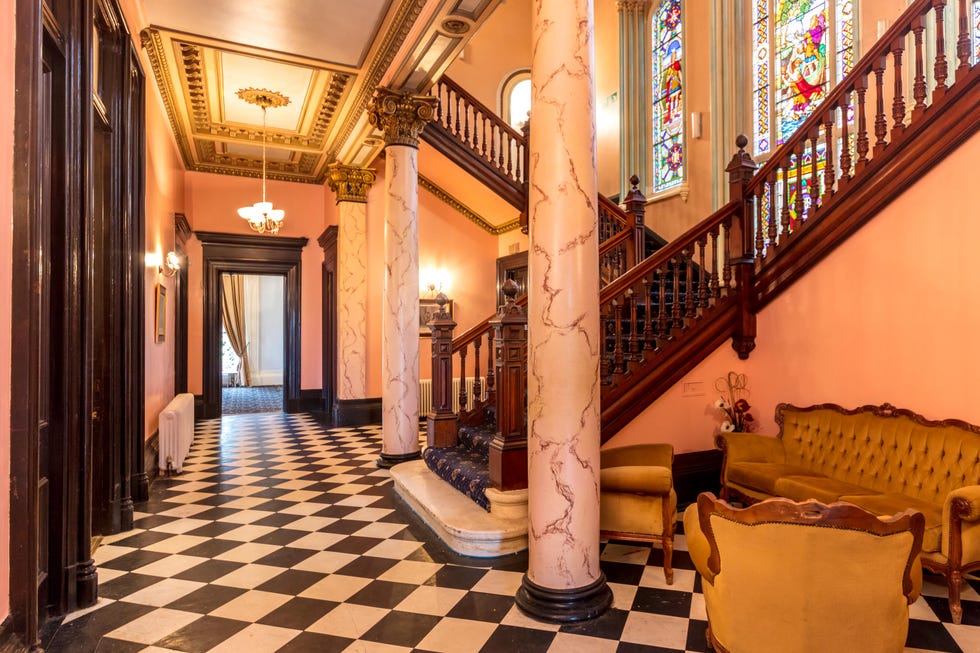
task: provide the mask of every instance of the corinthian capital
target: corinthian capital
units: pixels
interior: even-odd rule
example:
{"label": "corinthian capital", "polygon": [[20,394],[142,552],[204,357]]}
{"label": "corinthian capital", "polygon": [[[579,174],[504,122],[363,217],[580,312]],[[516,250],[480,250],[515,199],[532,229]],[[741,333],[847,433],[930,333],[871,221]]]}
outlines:
{"label": "corinthian capital", "polygon": [[327,182],[336,195],[337,202],[354,202],[365,203],[367,191],[376,179],[376,173],[371,169],[348,166],[337,163],[333,163],[327,166]]}
{"label": "corinthian capital", "polygon": [[395,145],[406,145],[417,149],[419,136],[426,123],[434,118],[438,99],[431,96],[397,92],[383,88],[378,88],[375,96],[368,108],[369,122],[383,131],[386,146]]}
{"label": "corinthian capital", "polygon": [[620,13],[631,13],[642,14],[645,10],[648,3],[647,0],[617,0],[617,8]]}

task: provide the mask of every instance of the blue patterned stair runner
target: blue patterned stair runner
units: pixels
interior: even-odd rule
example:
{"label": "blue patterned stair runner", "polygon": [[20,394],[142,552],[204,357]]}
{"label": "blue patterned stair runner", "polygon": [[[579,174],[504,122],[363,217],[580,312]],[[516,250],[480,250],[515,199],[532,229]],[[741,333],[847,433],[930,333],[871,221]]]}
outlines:
{"label": "blue patterned stair runner", "polygon": [[452,447],[439,448],[427,447],[422,451],[422,457],[428,467],[437,475],[486,510],[489,510],[489,502],[484,492],[490,485],[488,456],[490,443],[494,434],[494,428],[487,426],[460,427],[458,434],[459,445]]}

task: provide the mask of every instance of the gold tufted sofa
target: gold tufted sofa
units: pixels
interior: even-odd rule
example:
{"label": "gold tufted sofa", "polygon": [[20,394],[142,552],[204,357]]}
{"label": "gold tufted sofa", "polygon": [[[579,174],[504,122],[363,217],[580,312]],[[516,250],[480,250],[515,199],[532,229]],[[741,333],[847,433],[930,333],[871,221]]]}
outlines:
{"label": "gold tufted sofa", "polygon": [[779,432],[776,438],[750,433],[724,433],[715,440],[724,455],[722,474],[722,499],[737,498],[749,504],[769,497],[783,497],[797,501],[814,499],[823,503],[846,501],[878,515],[893,515],[910,508],[922,512],[926,521],[921,553],[923,567],[947,576],[950,608],[954,622],[961,623],[960,588],[963,574],[980,568],[980,428],[959,420],[930,421],[915,413],[885,404],[848,410],[832,403],[803,408],[781,403],[775,411]]}

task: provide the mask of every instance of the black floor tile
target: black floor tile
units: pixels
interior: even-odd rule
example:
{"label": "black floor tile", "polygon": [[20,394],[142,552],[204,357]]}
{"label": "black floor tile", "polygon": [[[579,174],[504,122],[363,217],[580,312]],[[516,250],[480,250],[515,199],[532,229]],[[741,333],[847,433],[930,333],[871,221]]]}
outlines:
{"label": "black floor tile", "polygon": [[309,632],[303,632],[277,651],[277,653],[341,653],[349,648],[355,640]]}
{"label": "black floor tile", "polygon": [[389,644],[397,646],[414,647],[430,632],[441,619],[434,616],[394,611],[384,617],[363,635],[361,639]]}
{"label": "black floor tile", "polygon": [[[338,603],[302,597],[294,597],[278,608],[260,619],[257,623],[291,629],[303,630],[319,620],[336,607]],[[265,591],[275,591],[270,589]]]}
{"label": "black floor tile", "polygon": [[687,592],[655,588],[639,587],[633,601],[632,610],[687,618],[690,614],[691,604],[691,594]]}
{"label": "black floor tile", "polygon": [[556,636],[555,632],[543,630],[502,625],[496,629],[481,649],[481,653],[544,653],[548,650]]}
{"label": "black floor tile", "polygon": [[469,592],[456,604],[447,616],[452,617],[499,623],[514,604],[514,597],[476,592]]}
{"label": "black floor tile", "polygon": [[385,608],[394,608],[416,589],[416,585],[378,580],[374,580],[347,600],[348,603]]}
{"label": "black floor tile", "polygon": [[180,629],[155,643],[156,646],[191,653],[204,653],[234,635],[248,626],[247,622],[210,616],[203,617]]}
{"label": "black floor tile", "polygon": [[262,591],[292,595],[298,595],[310,587],[324,578],[324,575],[316,572],[289,569],[255,588]]}
{"label": "black floor tile", "polygon": [[246,589],[217,585],[206,585],[165,606],[170,609],[206,614],[216,609],[245,593]]}

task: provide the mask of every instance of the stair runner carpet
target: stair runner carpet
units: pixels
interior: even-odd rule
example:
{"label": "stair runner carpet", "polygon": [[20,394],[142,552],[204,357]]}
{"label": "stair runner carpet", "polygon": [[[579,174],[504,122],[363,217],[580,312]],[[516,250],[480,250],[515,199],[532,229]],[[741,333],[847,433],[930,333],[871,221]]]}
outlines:
{"label": "stair runner carpet", "polygon": [[475,427],[460,427],[458,433],[458,446],[445,448],[427,447],[422,451],[422,458],[430,470],[486,510],[490,508],[485,492],[490,485],[489,470],[489,446],[495,431],[493,427],[482,425]]}

